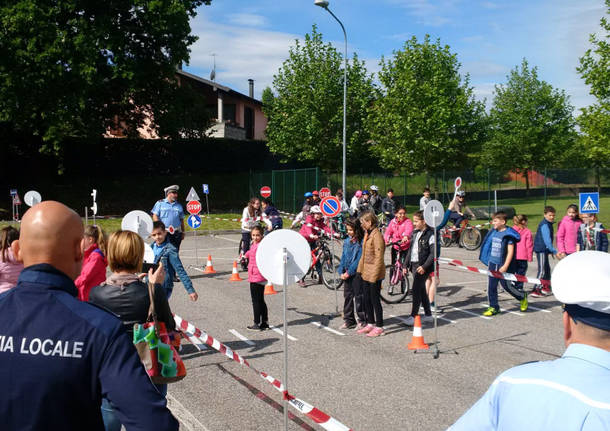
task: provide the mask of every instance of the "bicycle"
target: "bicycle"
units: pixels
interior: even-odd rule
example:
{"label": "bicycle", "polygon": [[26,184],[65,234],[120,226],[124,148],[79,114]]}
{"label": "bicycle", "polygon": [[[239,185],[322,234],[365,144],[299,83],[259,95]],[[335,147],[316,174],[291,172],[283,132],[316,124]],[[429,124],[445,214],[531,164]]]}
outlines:
{"label": "bicycle", "polygon": [[[406,267],[401,256],[401,252],[397,250],[396,262],[393,264],[386,265],[386,275],[382,283],[380,294],[381,299],[386,303],[391,304],[399,303],[405,299],[410,292],[410,281],[406,272]],[[402,244],[399,242],[393,242],[387,245],[391,247]]]}
{"label": "bicycle", "polygon": [[317,262],[321,262],[322,268],[321,276],[323,284],[330,290],[335,290],[335,285],[337,290],[341,288],[343,281],[337,271],[340,261],[340,256],[333,255],[328,245],[328,241],[330,240],[321,235],[318,241],[318,246],[311,251],[312,257],[312,263],[307,273],[304,278],[310,275],[312,279],[318,281],[318,275],[316,267]]}
{"label": "bicycle", "polygon": [[446,227],[442,228],[439,232],[440,240],[440,245],[444,247],[450,247],[453,243],[457,243],[464,248],[471,251],[478,249],[481,245],[482,240],[482,236],[479,228],[475,226],[471,226],[468,219],[464,219],[461,223],[458,229]]}

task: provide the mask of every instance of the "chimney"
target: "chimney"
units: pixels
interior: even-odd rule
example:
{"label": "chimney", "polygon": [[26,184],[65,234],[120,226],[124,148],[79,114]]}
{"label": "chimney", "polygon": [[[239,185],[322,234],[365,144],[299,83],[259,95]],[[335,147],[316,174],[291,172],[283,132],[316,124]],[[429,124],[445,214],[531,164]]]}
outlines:
{"label": "chimney", "polygon": [[249,87],[249,96],[250,98],[254,98],[254,80],[252,79],[248,79]]}

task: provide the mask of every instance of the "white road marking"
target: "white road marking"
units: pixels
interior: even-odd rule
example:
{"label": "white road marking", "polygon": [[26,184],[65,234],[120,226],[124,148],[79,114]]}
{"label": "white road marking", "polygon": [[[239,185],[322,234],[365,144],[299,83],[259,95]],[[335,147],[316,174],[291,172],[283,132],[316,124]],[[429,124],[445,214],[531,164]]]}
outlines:
{"label": "white road marking", "polygon": [[214,238],[217,238],[225,240],[230,242],[237,243],[239,244],[240,240],[230,239],[232,238],[227,238],[219,236],[214,236]]}
{"label": "white road marking", "polygon": [[254,347],[255,343],[247,338],[238,332],[234,329],[230,329],[229,332],[238,338],[243,341],[247,344]]}
{"label": "white road marking", "polygon": [[173,396],[169,392],[167,395],[167,405],[175,417],[179,420],[180,424],[184,426],[188,431],[210,431],[204,425]]}
{"label": "white road marking", "polygon": [[491,320],[491,317],[480,315],[470,311],[459,308],[454,306],[450,306],[449,308],[465,313],[473,316],[488,320]]}
{"label": "white road marking", "polygon": [[549,313],[551,313],[551,311],[546,309],[539,308],[534,306],[530,304],[528,305],[528,309],[530,308],[539,311]]}
{"label": "white road marking", "polygon": [[[530,304],[529,303],[528,308],[539,311],[543,312],[550,313],[552,312],[549,310],[536,307]],[[463,289],[469,290],[474,292],[483,293],[483,294],[486,292],[477,289],[469,288],[468,289],[467,287]],[[512,298],[512,296],[511,296],[505,292],[503,292],[502,295],[504,297],[508,297]]]}
{"label": "white road marking", "polygon": [[[276,332],[282,335],[283,337],[284,333],[281,329],[280,329],[274,326],[270,326],[270,330],[271,329]],[[294,341],[298,341],[298,339],[288,334],[287,337],[289,340]]]}
{"label": "white road marking", "polygon": [[322,325],[320,322],[310,322],[314,325],[318,327],[326,330],[332,333],[342,336],[346,335],[345,334],[336,330],[333,329],[327,326]]}
{"label": "white road marking", "polygon": [[[504,310],[502,311],[517,315],[521,317],[525,316],[524,315],[524,313],[522,312],[513,311],[509,310]],[[487,307],[489,307],[491,306],[487,303],[483,303],[481,304]]]}
{"label": "white road marking", "polygon": [[[398,320],[403,322],[403,323],[407,324],[407,320],[404,318],[394,315],[390,314],[389,317],[394,318]],[[446,321],[450,323],[458,323],[455,321],[451,320],[447,318],[442,317],[438,315],[437,314],[437,319]],[[411,326],[413,325],[409,325],[407,326]]]}

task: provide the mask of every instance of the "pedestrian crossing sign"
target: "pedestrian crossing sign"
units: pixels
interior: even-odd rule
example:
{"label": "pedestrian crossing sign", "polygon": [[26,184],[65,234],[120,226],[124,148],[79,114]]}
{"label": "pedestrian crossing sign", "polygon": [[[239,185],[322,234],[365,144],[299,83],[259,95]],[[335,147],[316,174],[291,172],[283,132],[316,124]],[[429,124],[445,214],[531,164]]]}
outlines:
{"label": "pedestrian crossing sign", "polygon": [[594,214],[599,213],[599,193],[595,192],[588,192],[584,193],[579,193],[579,201],[580,213],[585,214],[589,214],[593,213]]}

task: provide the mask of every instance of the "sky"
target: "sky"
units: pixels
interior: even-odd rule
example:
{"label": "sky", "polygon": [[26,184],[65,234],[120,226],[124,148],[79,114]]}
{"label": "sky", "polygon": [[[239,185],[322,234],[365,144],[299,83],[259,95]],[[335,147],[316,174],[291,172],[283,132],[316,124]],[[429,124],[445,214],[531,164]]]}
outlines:
{"label": "sky", "polygon": [[[421,41],[426,33],[457,54],[462,74],[468,73],[477,98],[491,104],[495,84],[505,83],[507,74],[526,58],[530,65],[538,68],[539,77],[559,89],[565,90],[575,108],[586,107],[595,101],[577,72],[578,60],[590,46],[589,33],[603,34],[599,23],[606,10],[604,0],[500,0],[490,1],[468,0],[330,0],[329,8],[346,26],[349,58],[355,51],[371,73],[379,71],[379,61],[382,56],[389,57],[414,35]],[[191,22],[192,32],[200,38],[191,48],[191,60],[183,69],[208,79],[213,66],[213,53],[216,59],[216,81],[247,95],[249,77],[255,80],[255,97],[260,98],[263,88],[272,85],[273,77],[287,57],[290,48],[316,25],[326,41],[332,43],[342,53],[344,49],[343,34],[339,25],[327,11],[314,5],[314,0],[212,0],[211,5],[199,7],[197,16]]]}

